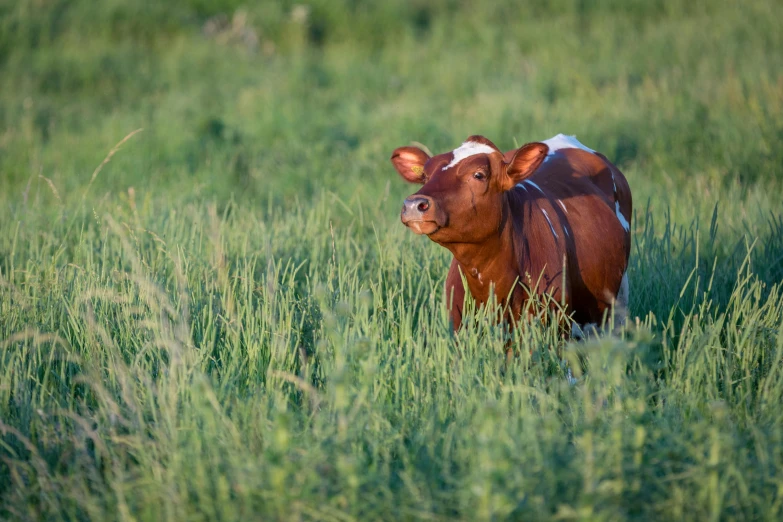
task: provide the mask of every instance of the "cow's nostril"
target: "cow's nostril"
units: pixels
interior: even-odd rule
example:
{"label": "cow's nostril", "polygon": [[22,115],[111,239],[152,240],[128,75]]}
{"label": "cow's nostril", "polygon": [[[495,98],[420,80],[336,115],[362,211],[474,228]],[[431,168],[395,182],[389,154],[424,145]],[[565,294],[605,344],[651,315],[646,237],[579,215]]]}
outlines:
{"label": "cow's nostril", "polygon": [[429,198],[420,196],[413,196],[406,199],[403,204],[402,215],[411,217],[417,216],[421,216],[427,212],[431,207],[432,202]]}

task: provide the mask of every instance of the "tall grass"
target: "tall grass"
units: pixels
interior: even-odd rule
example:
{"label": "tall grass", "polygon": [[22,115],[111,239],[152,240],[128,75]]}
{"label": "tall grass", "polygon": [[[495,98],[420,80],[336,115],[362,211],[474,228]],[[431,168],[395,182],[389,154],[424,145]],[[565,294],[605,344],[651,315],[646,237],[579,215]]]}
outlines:
{"label": "tall grass", "polygon": [[[533,2],[478,9],[462,2],[392,3],[313,2],[303,10],[292,5],[191,2],[134,4],[117,0],[100,4],[21,2],[0,7],[0,123],[0,365],[0,517],[17,520],[330,520],[387,519],[470,520],[781,519],[783,508],[783,224],[779,199],[783,129],[780,8],[775,2]],[[509,333],[493,324],[490,310],[475,311],[457,334],[450,332],[442,288],[449,260],[445,250],[404,230],[397,218],[400,199],[412,189],[398,180],[387,160],[392,148],[416,140],[442,151],[480,131],[505,147],[567,131],[619,162],[634,190],[630,323],[623,333],[575,343],[537,321]],[[509,336],[517,357],[504,358]],[[578,379],[569,385],[565,360]]]}

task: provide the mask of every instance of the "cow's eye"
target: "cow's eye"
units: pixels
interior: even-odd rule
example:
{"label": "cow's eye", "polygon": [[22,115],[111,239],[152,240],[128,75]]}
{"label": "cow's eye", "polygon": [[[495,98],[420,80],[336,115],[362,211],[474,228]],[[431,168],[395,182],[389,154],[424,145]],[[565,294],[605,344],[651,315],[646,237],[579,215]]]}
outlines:
{"label": "cow's eye", "polygon": [[485,179],[485,175],[483,172],[479,171],[478,171],[473,174],[473,178],[479,180],[483,180]]}

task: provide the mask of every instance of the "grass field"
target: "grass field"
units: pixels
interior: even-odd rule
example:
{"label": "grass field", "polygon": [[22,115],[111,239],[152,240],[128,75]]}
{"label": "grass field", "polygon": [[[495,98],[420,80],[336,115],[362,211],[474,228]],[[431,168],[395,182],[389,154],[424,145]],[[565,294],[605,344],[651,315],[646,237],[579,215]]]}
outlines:
{"label": "grass field", "polygon": [[[269,2],[24,0],[0,3],[0,417],[0,520],[782,520],[783,509],[783,4],[775,0],[534,0],[481,5],[457,0]],[[619,336],[567,343],[553,328],[531,323],[512,334],[519,356],[504,368],[505,334],[480,310],[453,336],[442,302],[449,253],[399,224],[400,201],[414,189],[401,181],[388,160],[393,148],[418,140],[437,152],[453,149],[470,134],[484,134],[504,149],[560,133],[572,134],[615,161],[631,182],[635,205],[630,275],[632,324]],[[569,359],[580,380],[570,387],[561,358]]]}

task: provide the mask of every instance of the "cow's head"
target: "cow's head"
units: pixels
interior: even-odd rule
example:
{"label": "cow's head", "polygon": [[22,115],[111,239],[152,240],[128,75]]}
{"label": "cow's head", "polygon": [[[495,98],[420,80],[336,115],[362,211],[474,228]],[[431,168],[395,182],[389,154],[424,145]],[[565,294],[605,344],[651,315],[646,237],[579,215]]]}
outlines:
{"label": "cow's head", "polygon": [[530,143],[505,155],[489,140],[481,136],[471,136],[458,148],[453,151],[431,157],[423,151],[414,147],[402,147],[395,150],[390,160],[404,180],[424,185],[421,189],[404,201],[401,216],[402,222],[417,234],[425,234],[438,243],[467,242],[479,242],[498,231],[502,221],[503,194],[530,176],[543,161],[548,153],[548,146],[542,143]]}

